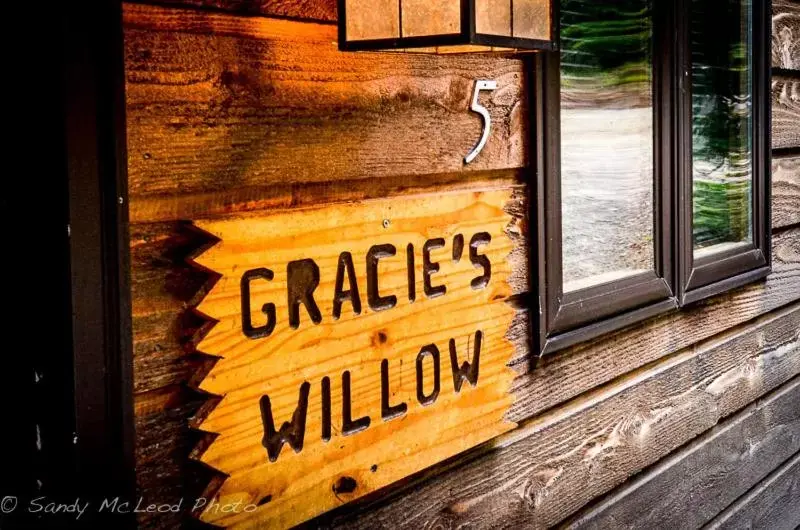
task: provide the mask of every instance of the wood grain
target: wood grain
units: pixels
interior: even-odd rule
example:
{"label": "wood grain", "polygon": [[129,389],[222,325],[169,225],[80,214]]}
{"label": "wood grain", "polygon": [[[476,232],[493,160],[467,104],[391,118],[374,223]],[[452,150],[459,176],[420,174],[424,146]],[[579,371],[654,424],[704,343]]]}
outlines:
{"label": "wood grain", "polygon": [[248,15],[258,15],[293,18],[307,20],[333,22],[337,21],[337,0],[158,0],[154,2],[148,2],[148,0],[134,0],[130,3],[156,3],[168,5],[178,8],[182,6],[213,9]]}
{"label": "wood grain", "polygon": [[161,196],[139,198],[131,207],[131,215],[146,221],[166,221],[178,219],[193,219],[214,216],[245,213],[250,211],[287,209],[325,203],[346,203],[367,199],[396,197],[435,190],[442,192],[507,188],[514,184],[520,185],[526,177],[526,169],[517,169],[403,176],[392,178],[379,177],[350,180],[301,184],[277,183],[267,189],[258,186],[233,188],[205,193],[178,194],[165,199]]}
{"label": "wood grain", "polygon": [[192,358],[186,353],[193,348],[191,341],[192,337],[206,322],[190,312],[189,308],[198,303],[214,279],[214,275],[191,266],[185,260],[214,241],[191,229],[188,223],[137,224],[131,227],[131,272],[132,322],[134,338],[134,393],[139,394],[177,386],[189,380],[201,361]]}
{"label": "wood grain", "polygon": [[800,222],[800,156],[780,156],[773,158],[772,185],[772,223],[773,229],[796,225]]}
{"label": "wood grain", "polygon": [[137,517],[140,528],[178,528],[187,516],[187,512],[194,500],[199,497],[217,475],[188,458],[200,438],[189,431],[188,420],[198,412],[207,400],[207,396],[192,392],[185,386],[174,389],[168,387],[159,395],[155,392],[136,397],[136,468],[137,490],[147,504],[153,503],[174,505],[181,501],[185,509],[178,512],[160,513],[140,512]]}
{"label": "wood grain", "polygon": [[[504,337],[515,312],[505,301],[510,295],[508,257],[514,245],[504,232],[511,219],[502,209],[512,193],[508,190],[482,193],[472,192],[416,196],[198,222],[197,226],[220,241],[193,260],[203,268],[221,276],[196,311],[218,321],[198,345],[199,352],[221,357],[201,383],[201,390],[221,397],[217,405],[197,426],[218,435],[201,456],[204,463],[228,476],[214,499],[223,504],[253,505],[254,511],[218,511],[209,506],[202,514],[203,520],[219,525],[245,528],[288,527],[356,499],[515,428],[504,416],[513,399],[508,391],[515,373],[507,367],[514,348]],[[268,406],[277,429],[301,409],[303,442],[279,443],[268,454],[264,406]],[[247,336],[248,312],[254,327],[270,326],[260,309],[266,303],[274,304],[274,321],[264,336]],[[311,287],[314,301],[305,301],[294,324],[288,294]],[[394,253],[384,256],[370,277],[369,254],[376,245],[391,245]],[[339,273],[351,297],[337,315],[335,302],[336,280]],[[467,383],[457,374],[465,361],[477,370]],[[396,417],[385,416],[386,399],[405,410]],[[291,270],[306,259],[303,271],[315,266],[314,280]],[[323,379],[329,383],[329,412],[324,414]],[[365,418],[366,424],[351,432],[348,418]],[[346,276],[341,257],[349,255],[353,273]],[[426,278],[426,260],[436,263],[430,282]],[[394,296],[394,302],[379,303],[370,284],[381,297]],[[248,274],[259,271],[260,277],[240,287]],[[408,244],[415,256],[409,268],[407,257]],[[305,406],[298,405],[298,394],[307,396]],[[336,486],[344,479],[350,484],[347,488]],[[424,251],[433,241],[437,251]]]}
{"label": "wood grain", "polygon": [[415,528],[454,527],[491,528],[500,520],[504,527],[542,528],[556,524],[599,495],[622,483],[625,479],[662,458],[754,400],[794,378],[792,386],[800,386],[800,338],[797,327],[789,342],[758,332],[767,320],[792,318],[784,311],[753,324],[736,328],[713,339],[663,359],[591,391],[534,420],[494,442],[496,449],[459,466],[454,466],[364,512],[340,516],[331,523],[351,528],[373,528],[380,527]]}
{"label": "wood grain", "polygon": [[772,92],[773,96],[772,107],[772,147],[787,149],[800,147],[800,128],[798,124],[800,120],[800,80],[782,75],[774,75],[772,81]]}
{"label": "wood grain", "polygon": [[[197,197],[203,202],[215,194],[248,193],[247,199],[287,194],[295,186],[389,178],[399,187],[406,178],[427,174],[461,173],[464,178],[477,171],[527,167],[523,61],[516,59],[492,59],[464,56],[447,57],[372,53],[344,53],[337,50],[334,26],[264,18],[254,18],[127,4],[125,10],[129,176],[131,218],[134,222],[156,220],[155,212],[175,210],[171,203]],[[484,97],[494,125],[486,148],[474,163],[464,167],[463,157],[476,144],[481,132],[481,117],[468,111],[475,78],[496,79],[500,87]]]}
{"label": "wood grain", "polygon": [[[570,519],[564,526],[571,528],[700,528],[762,480],[800,449],[800,385],[795,382],[782,387],[723,422],[641,474]],[[779,333],[786,339],[800,328],[800,312],[796,311],[779,330],[769,324],[761,329],[765,334]],[[776,356],[787,352],[775,351]]]}
{"label": "wood grain", "polygon": [[772,6],[773,12],[772,37],[772,66],[778,68],[800,70],[800,4],[795,0],[773,0]]}
{"label": "wood grain", "polygon": [[708,525],[709,530],[728,529],[743,529],[796,530],[800,524],[800,468],[800,452],[790,459],[750,492],[737,501],[717,518]]}

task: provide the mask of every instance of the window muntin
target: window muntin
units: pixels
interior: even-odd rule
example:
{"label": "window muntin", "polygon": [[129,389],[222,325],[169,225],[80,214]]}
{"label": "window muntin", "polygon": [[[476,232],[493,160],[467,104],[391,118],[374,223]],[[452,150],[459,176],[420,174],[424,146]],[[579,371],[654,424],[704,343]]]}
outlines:
{"label": "window muntin", "polygon": [[654,227],[653,212],[654,174],[653,19],[652,0],[625,0],[604,3],[593,0],[569,0],[561,3],[561,59],[560,72],[562,243],[564,292],[571,292],[654,270]]}

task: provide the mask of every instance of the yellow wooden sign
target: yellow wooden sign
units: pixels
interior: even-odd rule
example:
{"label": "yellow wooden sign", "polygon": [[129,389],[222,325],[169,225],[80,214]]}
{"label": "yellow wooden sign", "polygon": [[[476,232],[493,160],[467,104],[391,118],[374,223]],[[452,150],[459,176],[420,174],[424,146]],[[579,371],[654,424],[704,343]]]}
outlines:
{"label": "yellow wooden sign", "polygon": [[[217,525],[247,527],[285,527],[294,525],[369,493],[514,428],[503,416],[513,400],[508,393],[514,374],[507,366],[514,348],[504,337],[515,312],[505,301],[510,294],[508,257],[513,244],[504,231],[511,219],[502,209],[511,192],[495,191],[418,196],[195,223],[221,240],[195,261],[222,276],[197,310],[218,322],[198,347],[201,352],[222,357],[199,386],[223,398],[199,428],[219,434],[200,459],[229,476],[200,518]],[[249,510],[222,510],[237,503]]]}

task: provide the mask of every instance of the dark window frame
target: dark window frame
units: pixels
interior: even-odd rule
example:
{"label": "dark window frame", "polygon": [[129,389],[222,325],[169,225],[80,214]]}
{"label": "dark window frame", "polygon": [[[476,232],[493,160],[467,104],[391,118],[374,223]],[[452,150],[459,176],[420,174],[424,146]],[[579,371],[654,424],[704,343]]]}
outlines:
{"label": "dark window frame", "polygon": [[[690,25],[686,17],[682,17],[676,33],[679,39],[678,51],[687,95],[680,103],[681,128],[679,142],[677,195],[678,199],[677,236],[678,295],[681,305],[696,302],[766,277],[771,271],[771,207],[770,203],[771,149],[770,83],[771,73],[771,2],[752,0],[753,31],[752,42],[753,137],[752,214],[752,242],[743,243],[729,249],[695,259],[693,239],[693,185],[692,162],[691,56]],[[691,0],[681,0],[677,3],[687,12],[691,4]]]}
{"label": "dark window frame", "polygon": [[720,293],[765,277],[770,271],[770,244],[769,181],[770,171],[769,130],[770,22],[771,2],[753,2],[753,248],[741,247],[693,261],[692,216],[690,53],[687,14],[691,0],[672,2],[655,0],[653,20],[654,194],[654,270],[569,293],[563,292],[560,151],[560,52],[540,53],[534,59],[534,76],[531,97],[531,133],[535,141],[535,165],[537,178],[531,193],[531,233],[535,240],[531,260],[538,300],[533,304],[538,313],[535,337],[540,355],[548,354],[661,314],[678,309],[683,305]]}

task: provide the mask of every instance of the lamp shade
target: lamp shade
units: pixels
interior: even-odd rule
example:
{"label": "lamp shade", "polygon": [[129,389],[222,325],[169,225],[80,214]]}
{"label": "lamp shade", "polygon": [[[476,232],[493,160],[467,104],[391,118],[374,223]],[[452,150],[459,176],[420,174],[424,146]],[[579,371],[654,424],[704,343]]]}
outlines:
{"label": "lamp shade", "polygon": [[347,51],[370,50],[386,50],[428,53],[505,53],[556,49],[555,23],[557,19],[553,0],[339,0],[339,48]]}

